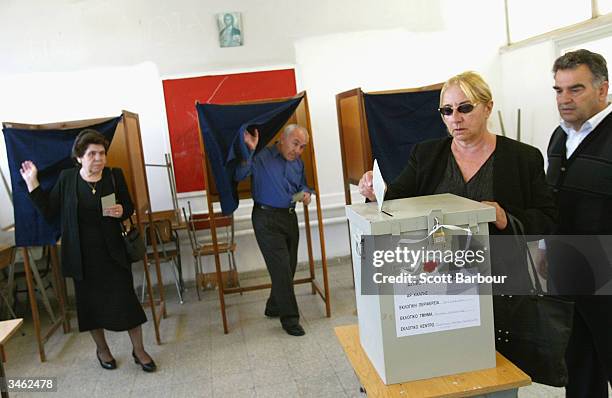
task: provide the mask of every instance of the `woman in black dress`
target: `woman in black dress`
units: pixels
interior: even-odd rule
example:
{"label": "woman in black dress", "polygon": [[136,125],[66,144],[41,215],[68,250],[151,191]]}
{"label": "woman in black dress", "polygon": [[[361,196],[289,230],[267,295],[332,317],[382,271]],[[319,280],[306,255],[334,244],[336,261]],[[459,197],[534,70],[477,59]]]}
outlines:
{"label": "woman in black dress", "polygon": [[[30,197],[41,214],[49,219],[60,213],[62,229],[62,272],[65,277],[72,277],[74,281],[79,331],[90,331],[97,348],[96,354],[101,366],[106,369],[116,369],[116,364],[105,339],[104,329],[115,331],[128,331],[133,347],[132,354],[136,363],[149,373],[157,368],[154,361],[144,349],[141,326],[147,319],[134,291],[131,264],[122,241],[120,223],[133,213],[133,205],[121,170],[105,168],[109,143],[103,135],[92,129],[85,129],[77,136],[72,149],[72,155],[78,167],[63,170],[55,186],[48,193],[41,189],[37,178],[38,170],[32,161],[22,162],[20,173],[27,185]],[[115,205],[102,209],[101,198],[111,194],[115,195]]]}

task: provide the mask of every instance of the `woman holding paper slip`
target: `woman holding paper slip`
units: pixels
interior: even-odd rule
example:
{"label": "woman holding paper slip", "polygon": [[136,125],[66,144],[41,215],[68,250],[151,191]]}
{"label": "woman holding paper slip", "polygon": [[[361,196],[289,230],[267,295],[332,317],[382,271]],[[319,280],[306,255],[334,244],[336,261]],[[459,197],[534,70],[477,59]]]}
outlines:
{"label": "woman holding paper slip", "polygon": [[74,281],[79,331],[90,331],[96,345],[96,356],[103,369],[116,369],[116,364],[105,339],[104,330],[123,331],[127,330],[132,342],[134,359],[146,372],[155,371],[156,365],[144,349],[141,326],[147,320],[133,288],[133,280],[130,263],[122,240],[120,222],[130,217],[134,210],[123,174],[120,169],[105,168],[109,143],[103,135],[92,129],[85,129],[76,137],[71,154],[78,167],[63,170],[54,187],[48,193],[39,186],[38,171],[33,162],[27,160],[22,163],[20,172],[27,185],[30,197],[39,212],[47,219],[52,220],[59,214],[62,234],[62,272],[65,277],[72,277]]}
{"label": "woman holding paper slip", "polygon": [[[451,193],[491,205],[496,209],[496,221],[490,225],[490,234],[497,235],[514,233],[509,229],[506,211],[522,221],[527,235],[539,235],[551,232],[556,218],[556,208],[546,182],[543,166],[543,157],[537,148],[491,133],[486,126],[493,107],[492,95],[487,83],[476,72],[464,72],[447,80],[441,91],[439,112],[449,132],[449,137],[421,143],[414,146],[406,167],[396,179],[387,186],[385,200],[443,193]],[[532,286],[526,270],[515,270],[511,259],[492,259],[492,272],[496,275],[513,275],[511,285],[505,286],[510,289]],[[359,183],[360,193],[371,200],[376,200],[372,183],[373,177],[370,171],[363,175]],[[515,255],[517,251],[502,253]]]}

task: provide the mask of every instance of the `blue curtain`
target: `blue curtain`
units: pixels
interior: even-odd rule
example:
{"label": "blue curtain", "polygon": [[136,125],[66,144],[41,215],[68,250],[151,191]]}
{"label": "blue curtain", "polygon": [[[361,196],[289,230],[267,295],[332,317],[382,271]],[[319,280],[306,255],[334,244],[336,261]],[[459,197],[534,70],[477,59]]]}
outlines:
{"label": "blue curtain", "polygon": [[233,178],[236,167],[242,160],[248,157],[248,149],[244,141],[243,133],[248,128],[253,127],[258,129],[260,137],[256,152],[264,148],[291,116],[302,100],[303,95],[286,101],[254,104],[234,105],[196,104],[200,128],[203,138],[207,155],[219,194],[222,212],[227,215],[233,213],[238,206],[237,184]]}
{"label": "blue curtain", "polygon": [[413,146],[417,143],[428,140],[445,137],[448,133],[438,111],[440,91],[435,90],[411,93],[377,94],[364,94],[364,99],[367,122],[373,157],[378,160],[382,175],[387,182],[391,182],[399,175],[406,165],[408,158]]}
{"label": "blue curtain", "polygon": [[50,221],[45,220],[34,207],[28,196],[27,187],[19,172],[21,163],[26,160],[32,160],[38,169],[38,177],[42,189],[49,190],[54,186],[62,169],[74,167],[71,157],[71,149],[74,141],[79,132],[86,128],[92,128],[103,134],[110,142],[113,138],[117,125],[121,119],[121,116],[99,124],[76,129],[56,130],[33,130],[4,127],[3,131],[5,140],[13,194],[16,246],[37,246],[55,244],[60,236],[60,218]]}

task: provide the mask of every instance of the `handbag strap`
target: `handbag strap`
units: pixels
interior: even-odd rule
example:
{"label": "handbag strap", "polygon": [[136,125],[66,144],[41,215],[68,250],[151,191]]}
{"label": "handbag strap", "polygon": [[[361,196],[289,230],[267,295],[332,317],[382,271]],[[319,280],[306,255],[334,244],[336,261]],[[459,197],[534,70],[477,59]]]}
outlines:
{"label": "handbag strap", "polygon": [[114,168],[110,168],[111,179],[113,188],[113,192],[116,193],[116,183],[114,173]]}
{"label": "handbag strap", "polygon": [[[113,191],[115,194],[117,193],[115,175],[115,168],[110,168],[111,179],[113,187]],[[126,227],[122,221],[118,221],[121,226],[122,230],[124,234],[127,233]],[[132,230],[134,226],[134,224],[132,218],[130,214],[129,219]]]}
{"label": "handbag strap", "polygon": [[510,225],[514,233],[515,238],[520,248],[524,248],[526,252],[528,258],[528,262],[532,272],[533,276],[532,281],[535,292],[540,295],[544,294],[542,286],[539,280],[534,261],[530,252],[525,236],[524,231],[524,227],[521,221],[510,213],[506,212],[506,215]]}

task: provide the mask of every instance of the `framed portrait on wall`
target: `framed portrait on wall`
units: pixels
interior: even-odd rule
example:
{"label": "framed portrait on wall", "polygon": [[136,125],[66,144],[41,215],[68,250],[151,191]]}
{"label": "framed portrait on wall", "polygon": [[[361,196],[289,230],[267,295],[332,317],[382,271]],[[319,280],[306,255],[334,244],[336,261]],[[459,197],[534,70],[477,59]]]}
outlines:
{"label": "framed portrait on wall", "polygon": [[237,12],[227,12],[223,13],[216,14],[219,33],[219,39],[220,47],[234,47],[243,45],[243,33],[241,19],[241,13]]}

